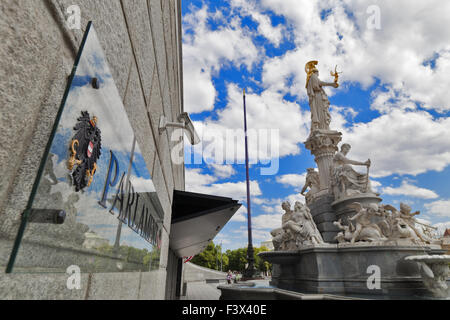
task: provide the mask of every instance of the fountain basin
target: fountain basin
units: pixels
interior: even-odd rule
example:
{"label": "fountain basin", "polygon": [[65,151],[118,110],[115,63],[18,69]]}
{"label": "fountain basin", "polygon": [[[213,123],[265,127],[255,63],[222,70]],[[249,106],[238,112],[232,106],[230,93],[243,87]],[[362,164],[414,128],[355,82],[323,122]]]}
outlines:
{"label": "fountain basin", "polygon": [[355,300],[356,298],[327,294],[308,294],[295,292],[281,289],[269,286],[264,287],[256,284],[253,282],[248,281],[243,283],[230,285],[221,285],[217,287],[221,292],[220,300]]}
{"label": "fountain basin", "polygon": [[405,260],[419,263],[422,280],[425,286],[429,291],[432,297],[442,299],[450,299],[450,292],[447,279],[449,278],[450,274],[450,255],[419,255],[415,256],[409,256],[405,258]]}
{"label": "fountain basin", "polygon": [[311,294],[325,294],[372,297],[377,298],[397,298],[427,295],[428,291],[422,280],[420,266],[415,262],[404,259],[413,255],[425,255],[441,254],[445,253],[439,246],[435,245],[420,246],[403,244],[397,242],[389,243],[361,243],[352,244],[326,244],[306,246],[294,251],[286,251],[264,252],[259,254],[264,260],[273,263],[273,272],[270,284],[280,289]]}

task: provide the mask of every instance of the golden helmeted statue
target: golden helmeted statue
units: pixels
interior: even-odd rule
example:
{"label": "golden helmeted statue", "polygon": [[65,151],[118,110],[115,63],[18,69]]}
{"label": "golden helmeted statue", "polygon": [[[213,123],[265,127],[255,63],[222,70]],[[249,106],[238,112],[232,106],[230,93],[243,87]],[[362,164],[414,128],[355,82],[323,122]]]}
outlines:
{"label": "golden helmeted statue", "polygon": [[337,70],[331,74],[335,77],[335,81],[331,83],[321,81],[319,78],[319,73],[316,67],[319,61],[310,61],[305,66],[305,72],[307,73],[306,86],[311,112],[311,131],[318,130],[316,129],[330,130],[329,126],[331,121],[329,109],[330,104],[327,96],[323,88],[325,86],[330,86],[336,88],[339,86],[338,81],[338,74]]}

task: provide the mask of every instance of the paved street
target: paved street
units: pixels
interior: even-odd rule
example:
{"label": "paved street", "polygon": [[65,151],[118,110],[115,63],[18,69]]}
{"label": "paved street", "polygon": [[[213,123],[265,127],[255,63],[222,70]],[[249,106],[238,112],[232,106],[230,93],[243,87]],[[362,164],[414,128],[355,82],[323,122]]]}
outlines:
{"label": "paved street", "polygon": [[[183,297],[182,300],[219,300],[222,291],[216,288],[220,285],[225,285],[227,282],[215,283],[206,283],[202,281],[196,282],[187,282],[187,290],[186,297]],[[269,280],[252,280],[257,285],[254,287],[269,287]]]}
{"label": "paved street", "polygon": [[217,288],[221,283],[206,283],[202,281],[198,282],[191,282],[187,283],[187,290],[186,297],[183,298],[183,300],[219,300],[221,293]]}

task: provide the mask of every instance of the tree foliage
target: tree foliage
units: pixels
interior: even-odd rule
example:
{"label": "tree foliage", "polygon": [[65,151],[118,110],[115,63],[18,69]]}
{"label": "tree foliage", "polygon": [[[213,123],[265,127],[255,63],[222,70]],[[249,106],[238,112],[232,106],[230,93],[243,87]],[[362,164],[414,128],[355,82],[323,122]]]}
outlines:
{"label": "tree foliage", "polygon": [[200,266],[216,270],[221,270],[221,260],[222,262],[222,270],[225,270],[227,268],[224,266],[228,265],[228,258],[224,252],[221,256],[221,245],[216,245],[212,242],[210,242],[204,251],[194,257],[191,262]]}
{"label": "tree foliage", "polygon": [[[194,257],[191,262],[200,266],[221,271],[221,249],[220,245],[216,245],[212,242],[210,242],[204,251]],[[247,262],[247,248],[239,248],[234,250],[226,250],[226,252],[222,252],[222,270],[225,272],[229,270],[243,272],[245,269]],[[266,272],[272,269],[272,265],[258,256],[259,252],[269,251],[269,249],[263,246],[254,248],[254,254],[255,268],[261,272]]]}

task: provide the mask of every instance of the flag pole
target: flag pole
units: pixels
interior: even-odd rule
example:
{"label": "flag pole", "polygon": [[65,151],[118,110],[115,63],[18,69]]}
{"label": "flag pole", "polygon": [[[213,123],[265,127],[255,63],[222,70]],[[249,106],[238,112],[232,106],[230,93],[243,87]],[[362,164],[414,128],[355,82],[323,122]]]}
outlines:
{"label": "flag pole", "polygon": [[248,279],[253,278],[254,274],[254,252],[252,242],[252,238],[251,215],[250,190],[249,170],[248,147],[247,127],[246,108],[246,104],[245,87],[243,90],[244,121],[245,143],[245,153],[246,175],[247,199],[247,209],[248,231],[248,237],[247,260],[248,265],[243,276]]}

